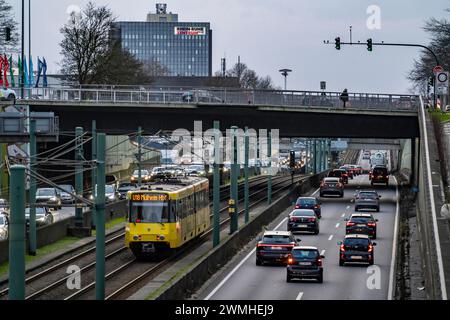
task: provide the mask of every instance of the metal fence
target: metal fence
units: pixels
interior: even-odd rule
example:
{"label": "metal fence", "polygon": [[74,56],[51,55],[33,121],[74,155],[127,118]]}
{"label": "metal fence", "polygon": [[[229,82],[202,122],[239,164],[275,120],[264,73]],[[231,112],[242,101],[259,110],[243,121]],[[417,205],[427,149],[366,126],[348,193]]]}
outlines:
{"label": "metal fence", "polygon": [[[227,88],[186,89],[182,88],[164,88],[159,89],[145,88],[119,88],[111,87],[89,88],[76,88],[52,87],[50,88],[26,88],[24,92],[24,99],[18,99],[24,102],[37,100],[63,102],[113,103],[147,104],[154,103],[165,104],[174,103],[244,105],[273,106],[285,106],[334,109],[343,109],[343,103],[340,98],[340,93],[334,92],[296,91],[264,90],[251,90]],[[418,112],[419,96],[405,95],[359,93],[349,93],[349,100],[345,108],[352,109]],[[20,93],[20,88],[15,90]]]}

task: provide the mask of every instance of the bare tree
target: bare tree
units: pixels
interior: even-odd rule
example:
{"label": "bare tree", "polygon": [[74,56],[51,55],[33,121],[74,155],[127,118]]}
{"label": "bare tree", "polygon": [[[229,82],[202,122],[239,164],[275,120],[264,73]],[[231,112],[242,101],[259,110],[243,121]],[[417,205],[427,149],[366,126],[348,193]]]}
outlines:
{"label": "bare tree", "polygon": [[95,78],[96,69],[104,62],[102,60],[107,54],[110,47],[110,28],[115,19],[110,9],[105,6],[95,7],[94,3],[89,2],[81,14],[72,13],[69,22],[60,29],[64,37],[60,45],[63,58],[62,63],[62,73],[66,75],[69,80],[76,80],[81,84],[90,84]]}
{"label": "bare tree", "polygon": [[[273,83],[270,76],[263,77],[259,77],[255,71],[251,69],[249,69],[245,63],[237,63],[229,70],[227,70],[226,75],[229,77],[235,77],[239,79],[240,87],[248,89],[274,89]],[[217,71],[216,74],[220,74]]]}
{"label": "bare tree", "polygon": [[[18,32],[17,23],[14,18],[12,10],[12,6],[8,4],[5,0],[0,0],[0,53],[9,53],[16,50],[18,42],[19,36]],[[6,42],[6,29],[9,28],[11,33],[11,40]]]}
{"label": "bare tree", "polygon": [[[450,66],[450,21],[446,19],[439,20],[434,18],[432,18],[425,23],[424,30],[431,35],[431,42],[429,46],[436,54],[445,70],[449,70]],[[434,57],[429,52],[424,50],[420,58],[414,61],[414,66],[408,77],[413,83],[415,90],[422,92],[426,90],[427,82],[432,74],[432,71],[436,64]],[[448,8],[446,11],[450,12]]]}

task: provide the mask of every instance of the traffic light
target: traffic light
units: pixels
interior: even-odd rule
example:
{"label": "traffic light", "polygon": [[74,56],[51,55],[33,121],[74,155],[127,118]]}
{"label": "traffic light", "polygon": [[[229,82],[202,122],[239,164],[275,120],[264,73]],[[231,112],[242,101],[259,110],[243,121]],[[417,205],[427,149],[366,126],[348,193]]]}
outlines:
{"label": "traffic light", "polygon": [[7,41],[11,41],[11,29],[10,27],[6,27],[5,30],[5,40]]}
{"label": "traffic light", "polygon": [[296,164],[296,162],[295,151],[290,151],[290,168],[295,168]]}
{"label": "traffic light", "polygon": [[434,85],[435,77],[433,76],[431,76],[428,81],[428,85],[431,87],[435,86]]}
{"label": "traffic light", "polygon": [[367,44],[368,48],[367,48],[369,52],[372,52],[373,50],[373,41],[372,39],[368,39],[367,42]]}
{"label": "traffic light", "polygon": [[336,49],[339,50],[341,49],[341,41],[340,37],[337,37],[335,40],[336,45]]}

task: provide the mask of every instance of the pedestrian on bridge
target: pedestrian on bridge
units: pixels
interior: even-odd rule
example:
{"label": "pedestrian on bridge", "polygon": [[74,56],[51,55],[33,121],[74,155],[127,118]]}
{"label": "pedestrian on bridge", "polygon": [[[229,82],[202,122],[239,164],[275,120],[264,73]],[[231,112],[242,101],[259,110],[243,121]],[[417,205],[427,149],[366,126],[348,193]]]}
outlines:
{"label": "pedestrian on bridge", "polygon": [[348,91],[349,90],[345,89],[344,90],[341,94],[340,98],[343,102],[343,107],[345,110],[347,102],[349,101],[349,96]]}

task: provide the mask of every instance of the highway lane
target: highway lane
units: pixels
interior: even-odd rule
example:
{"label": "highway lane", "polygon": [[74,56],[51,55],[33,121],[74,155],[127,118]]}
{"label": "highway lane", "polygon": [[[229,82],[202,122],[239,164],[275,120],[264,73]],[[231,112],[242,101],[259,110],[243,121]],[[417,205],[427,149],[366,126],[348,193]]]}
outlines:
{"label": "highway lane", "polygon": [[[321,229],[319,236],[302,234],[298,236],[303,240],[300,244],[316,246],[326,257],[324,264],[324,284],[306,281],[286,283],[286,271],[284,266],[256,266],[254,250],[245,255],[248,259],[239,261],[241,266],[232,265],[199,294],[199,298],[217,300],[293,300],[297,299],[334,300],[350,299],[361,300],[383,300],[388,299],[389,282],[391,270],[394,228],[397,206],[397,195],[395,187],[395,179],[391,178],[391,186],[388,190],[384,187],[375,187],[382,196],[381,213],[373,213],[379,220],[377,246],[375,250],[375,268],[370,269],[380,270],[379,287],[369,289],[367,283],[372,274],[368,272],[368,266],[352,266],[338,267],[338,247],[337,242],[342,240],[345,234],[345,217],[349,217],[354,211],[353,198],[355,190],[359,188],[364,189],[371,188],[367,175],[362,175],[355,178],[347,187],[344,199],[330,198],[323,198]],[[286,218],[291,209],[282,213],[275,222],[279,230],[286,230]]]}

